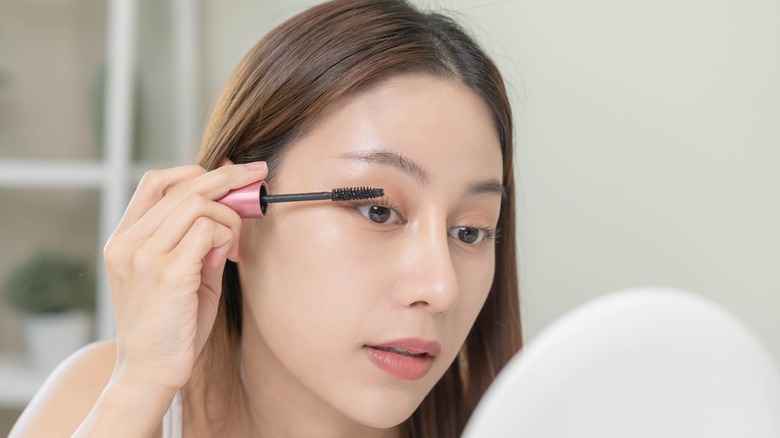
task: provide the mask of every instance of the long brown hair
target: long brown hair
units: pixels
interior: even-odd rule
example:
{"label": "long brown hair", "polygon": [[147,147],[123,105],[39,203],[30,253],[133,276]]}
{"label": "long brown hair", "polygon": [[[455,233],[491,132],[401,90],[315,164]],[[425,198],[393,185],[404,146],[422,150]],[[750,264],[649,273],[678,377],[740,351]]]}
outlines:
{"label": "long brown hair", "polygon": [[[397,74],[426,73],[466,85],[483,99],[493,116],[503,155],[503,184],[507,195],[502,202],[498,224],[501,234],[496,245],[496,271],[488,297],[458,356],[411,417],[402,426],[404,435],[412,437],[459,437],[479,400],[496,375],[522,344],[515,249],[515,229],[512,116],[503,80],[494,63],[467,33],[451,19],[439,14],[420,11],[406,1],[388,0],[337,0],[313,7],[288,20],[267,35],[241,61],[218,101],[205,131],[199,162],[206,169],[215,169],[225,157],[236,163],[267,161],[271,170],[269,182],[284,158],[286,146],[316,125],[339,100]],[[236,263],[228,262],[225,269],[220,309],[213,331],[198,362],[197,374],[203,376],[205,384],[230,388],[224,406],[239,402],[241,390],[238,363],[242,321],[241,294]]]}

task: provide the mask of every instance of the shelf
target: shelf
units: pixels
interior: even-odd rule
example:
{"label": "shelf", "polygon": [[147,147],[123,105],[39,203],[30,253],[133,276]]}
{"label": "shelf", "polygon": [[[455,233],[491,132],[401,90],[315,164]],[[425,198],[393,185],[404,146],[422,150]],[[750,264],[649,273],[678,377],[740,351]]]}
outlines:
{"label": "shelf", "polygon": [[[93,8],[85,15],[79,12],[82,8],[67,8],[45,18],[54,19],[65,13],[69,20],[57,22],[59,30],[75,37],[50,45],[55,38],[48,34],[43,38],[30,40],[35,44],[19,45],[21,54],[29,54],[31,59],[80,59],[87,67],[93,61],[105,64],[103,89],[100,96],[89,95],[90,99],[99,97],[103,115],[101,125],[100,157],[78,154],[85,159],[44,159],[0,157],[0,190],[23,191],[27,189],[81,189],[97,193],[99,222],[95,230],[98,242],[105,242],[120,220],[127,205],[130,193],[146,170],[167,168],[177,163],[190,162],[192,145],[196,144],[201,121],[197,111],[201,106],[199,75],[199,3],[193,0],[173,1],[173,27],[155,19],[152,28],[141,27],[139,2],[131,0],[107,0],[105,21],[98,16],[104,11]],[[164,118],[174,132],[170,141],[173,153],[171,158],[158,158],[160,162],[134,160],[133,145],[138,144],[168,144],[148,140],[135,118],[139,113],[136,97],[142,95],[138,91],[138,73],[154,78],[153,84],[166,84],[167,69],[160,70],[158,59],[160,55],[167,57],[174,54],[172,69],[175,79],[173,111]],[[19,409],[25,407],[44,383],[48,375],[33,370],[22,357],[0,353],[0,408]],[[108,281],[101,263],[96,260],[98,274],[96,320],[97,339],[114,337],[113,311]],[[54,106],[88,104],[84,99],[91,89],[72,87],[85,84],[85,77],[75,70],[59,88],[69,92],[47,97],[43,104],[54,101]],[[37,129],[41,115],[31,111],[17,111],[15,99],[10,108],[13,113],[32,118],[30,122],[19,125],[18,129]],[[19,28],[31,35],[40,36],[41,19],[33,16]],[[94,133],[94,121],[87,113],[72,123],[88,123],[87,127],[79,125],[86,138]],[[172,52],[158,50],[157,41],[161,38],[172,38]],[[139,46],[139,35],[149,35],[154,46]],[[38,136],[31,136],[22,143],[39,145]],[[167,11],[171,6],[164,3],[152,10]],[[153,67],[141,71],[141,60]],[[38,101],[29,103],[29,107],[34,109]],[[7,142],[19,141],[13,137],[8,137]],[[75,32],[65,29],[77,25]],[[17,84],[9,84],[15,93]],[[98,50],[104,50],[105,56],[99,55]],[[13,41],[28,41],[24,37]],[[25,194],[12,193],[19,198]],[[51,147],[65,147],[53,143]]]}
{"label": "shelf", "polygon": [[0,392],[0,408],[13,409],[21,409],[26,406],[45,381],[47,375],[30,370],[23,358],[19,357],[4,355],[0,355]]}
{"label": "shelf", "polygon": [[58,161],[14,160],[0,160],[0,187],[24,188],[45,187],[80,187],[99,188],[103,182],[106,174],[104,165],[98,162]]}
{"label": "shelf", "polygon": [[[31,160],[16,160],[0,159],[0,188],[99,188],[103,186],[106,174],[105,165],[99,162],[57,161]],[[127,177],[129,188],[133,188],[147,170],[160,169],[171,167],[169,163],[149,161],[130,164]]]}

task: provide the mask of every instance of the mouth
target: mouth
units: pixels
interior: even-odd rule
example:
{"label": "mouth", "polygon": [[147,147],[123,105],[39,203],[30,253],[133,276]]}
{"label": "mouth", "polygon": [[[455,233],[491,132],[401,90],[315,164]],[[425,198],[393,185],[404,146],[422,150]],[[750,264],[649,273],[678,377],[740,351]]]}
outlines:
{"label": "mouth", "polygon": [[411,338],[406,338],[375,345],[365,345],[364,348],[371,362],[380,369],[398,378],[405,380],[419,380],[429,373],[434,358],[440,354],[441,350],[440,343],[433,341],[427,341]]}
{"label": "mouth", "polygon": [[424,353],[417,353],[407,350],[401,348],[393,347],[373,346],[368,347],[374,349],[391,353],[394,353],[410,357],[426,357],[426,356],[430,357],[429,353],[422,352]]}

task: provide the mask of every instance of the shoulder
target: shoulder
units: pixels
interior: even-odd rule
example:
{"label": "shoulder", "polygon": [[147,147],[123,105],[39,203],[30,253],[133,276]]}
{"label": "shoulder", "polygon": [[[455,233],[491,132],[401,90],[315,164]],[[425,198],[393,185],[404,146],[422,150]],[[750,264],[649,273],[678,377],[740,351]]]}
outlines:
{"label": "shoulder", "polygon": [[72,434],[89,413],[109,381],[114,369],[116,350],[116,343],[112,340],[92,343],[77,351],[55,369],[25,409],[13,429],[11,436],[56,436]]}

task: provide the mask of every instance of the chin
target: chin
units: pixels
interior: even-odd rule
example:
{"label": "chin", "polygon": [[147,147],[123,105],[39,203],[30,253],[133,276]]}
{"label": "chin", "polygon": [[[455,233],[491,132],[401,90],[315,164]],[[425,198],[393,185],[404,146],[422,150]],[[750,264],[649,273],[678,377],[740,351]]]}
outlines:
{"label": "chin", "polygon": [[380,395],[375,394],[364,399],[357,397],[352,399],[350,405],[345,407],[342,412],[354,421],[376,429],[388,429],[396,427],[405,421],[411,416],[421,403],[428,391],[421,395],[407,393],[400,393],[393,391],[392,395],[387,393]]}
{"label": "chin", "polygon": [[413,413],[418,406],[414,406],[413,408],[402,412],[387,412],[390,411],[397,411],[397,409],[386,409],[377,415],[363,417],[365,418],[355,419],[360,423],[372,428],[385,430],[393,428],[398,426],[408,419]]}

